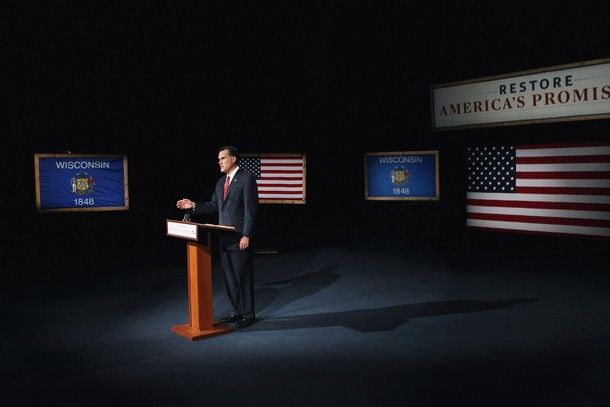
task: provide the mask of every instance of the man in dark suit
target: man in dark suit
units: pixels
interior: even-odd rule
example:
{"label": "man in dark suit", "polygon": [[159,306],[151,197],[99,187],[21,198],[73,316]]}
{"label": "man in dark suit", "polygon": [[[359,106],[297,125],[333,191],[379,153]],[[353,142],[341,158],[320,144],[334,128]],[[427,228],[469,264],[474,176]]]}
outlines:
{"label": "man in dark suit", "polygon": [[225,174],[217,182],[211,200],[207,202],[194,202],[186,198],[177,201],[176,206],[181,209],[191,209],[193,214],[205,214],[218,213],[219,217],[218,223],[222,225],[235,226],[237,233],[220,234],[218,241],[220,248],[220,258],[224,273],[224,283],[232,308],[227,316],[221,319],[221,323],[236,322],[236,328],[244,328],[256,322],[254,303],[253,272],[252,261],[251,242],[258,205],[258,196],[255,176],[239,168],[239,154],[237,148],[233,146],[223,146],[218,151],[218,161],[221,172]]}

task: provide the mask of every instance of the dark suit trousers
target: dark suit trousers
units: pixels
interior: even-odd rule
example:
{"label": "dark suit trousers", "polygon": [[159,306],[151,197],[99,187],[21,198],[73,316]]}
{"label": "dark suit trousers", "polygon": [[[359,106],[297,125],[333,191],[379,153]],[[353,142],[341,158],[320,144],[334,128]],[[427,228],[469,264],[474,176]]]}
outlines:
{"label": "dark suit trousers", "polygon": [[250,249],[244,250],[239,250],[239,235],[236,241],[234,236],[227,236],[220,239],[220,256],[224,279],[225,287],[234,313],[255,317],[254,304],[254,295],[252,253]]}

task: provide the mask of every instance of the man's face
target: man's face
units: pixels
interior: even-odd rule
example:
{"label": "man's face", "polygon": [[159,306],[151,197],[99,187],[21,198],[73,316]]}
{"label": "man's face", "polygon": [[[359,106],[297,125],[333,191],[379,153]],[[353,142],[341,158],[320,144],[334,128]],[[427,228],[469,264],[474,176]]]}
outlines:
{"label": "man's face", "polygon": [[227,174],[232,170],[235,165],[236,159],[236,157],[230,155],[228,150],[221,150],[218,155],[218,161],[220,169],[221,172]]}

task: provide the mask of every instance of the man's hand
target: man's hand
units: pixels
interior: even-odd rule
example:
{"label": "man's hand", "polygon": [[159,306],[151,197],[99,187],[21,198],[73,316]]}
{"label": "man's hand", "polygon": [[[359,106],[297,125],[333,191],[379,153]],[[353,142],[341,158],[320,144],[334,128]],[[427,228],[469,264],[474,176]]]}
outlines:
{"label": "man's hand", "polygon": [[248,249],[249,245],[249,237],[245,236],[242,236],[239,243],[240,250],[244,250]]}
{"label": "man's hand", "polygon": [[179,209],[191,209],[193,206],[193,202],[188,199],[184,198],[178,201],[177,200],[176,207]]}

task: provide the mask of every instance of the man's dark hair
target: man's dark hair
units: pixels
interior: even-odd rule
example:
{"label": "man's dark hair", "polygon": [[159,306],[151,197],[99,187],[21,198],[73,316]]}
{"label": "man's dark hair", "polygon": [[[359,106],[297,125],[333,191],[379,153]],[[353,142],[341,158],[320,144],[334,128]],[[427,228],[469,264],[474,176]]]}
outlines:
{"label": "man's dark hair", "polygon": [[228,145],[230,146],[223,146],[218,149],[218,152],[220,152],[224,150],[227,150],[229,154],[229,155],[234,156],[237,158],[237,163],[239,160],[239,152],[237,148],[237,147]]}

